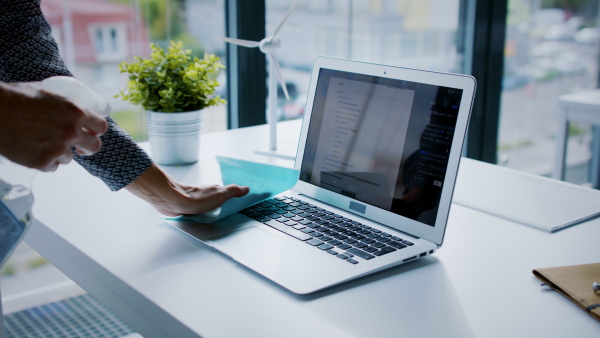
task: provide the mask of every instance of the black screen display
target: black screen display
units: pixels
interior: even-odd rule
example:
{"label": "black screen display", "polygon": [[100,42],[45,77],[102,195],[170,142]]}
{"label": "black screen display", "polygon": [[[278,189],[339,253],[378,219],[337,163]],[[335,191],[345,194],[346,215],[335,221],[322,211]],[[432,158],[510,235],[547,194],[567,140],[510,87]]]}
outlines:
{"label": "black screen display", "polygon": [[301,180],[429,225],[434,226],[444,180],[463,90],[388,78],[323,69],[319,74],[300,177]]}

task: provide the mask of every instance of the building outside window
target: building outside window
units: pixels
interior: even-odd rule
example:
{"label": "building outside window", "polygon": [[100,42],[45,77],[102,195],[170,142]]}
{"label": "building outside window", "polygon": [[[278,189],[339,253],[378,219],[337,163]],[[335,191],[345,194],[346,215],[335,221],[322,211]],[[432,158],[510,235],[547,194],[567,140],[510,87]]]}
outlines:
{"label": "building outside window", "polygon": [[126,27],[125,23],[120,25],[95,25],[90,27],[93,38],[93,43],[96,55],[96,59],[99,61],[109,61],[113,60],[120,61],[124,59],[127,55],[126,42]]}

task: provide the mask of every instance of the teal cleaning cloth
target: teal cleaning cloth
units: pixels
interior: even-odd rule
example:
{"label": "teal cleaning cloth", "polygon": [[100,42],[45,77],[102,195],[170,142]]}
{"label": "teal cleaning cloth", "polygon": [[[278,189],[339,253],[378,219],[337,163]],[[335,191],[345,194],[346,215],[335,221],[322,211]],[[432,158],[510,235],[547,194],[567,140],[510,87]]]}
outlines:
{"label": "teal cleaning cloth", "polygon": [[299,176],[299,171],[294,169],[253,162],[220,156],[217,156],[217,160],[220,166],[222,179],[224,185],[233,184],[250,187],[250,192],[245,196],[228,200],[219,208],[207,213],[191,215],[186,215],[169,219],[176,220],[190,220],[203,223],[212,223],[238,212],[252,205],[260,202],[292,188],[297,183]]}

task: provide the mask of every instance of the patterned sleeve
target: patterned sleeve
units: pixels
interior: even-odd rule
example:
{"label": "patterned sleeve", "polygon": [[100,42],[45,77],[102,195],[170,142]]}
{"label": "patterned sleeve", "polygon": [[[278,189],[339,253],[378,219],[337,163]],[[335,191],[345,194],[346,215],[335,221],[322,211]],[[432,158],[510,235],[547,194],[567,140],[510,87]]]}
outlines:
{"label": "patterned sleeve", "polygon": [[[51,76],[60,75],[73,76],[70,72],[59,55],[57,46],[51,35],[50,28],[40,9],[40,0],[0,0],[0,77],[0,81],[9,82],[16,82],[39,81]],[[147,154],[109,117],[107,119],[109,126],[108,131],[101,137],[102,147],[98,153],[92,156],[82,156],[75,154],[74,159],[93,175],[103,180],[111,190],[115,191],[124,187],[134,180],[153,163]]]}

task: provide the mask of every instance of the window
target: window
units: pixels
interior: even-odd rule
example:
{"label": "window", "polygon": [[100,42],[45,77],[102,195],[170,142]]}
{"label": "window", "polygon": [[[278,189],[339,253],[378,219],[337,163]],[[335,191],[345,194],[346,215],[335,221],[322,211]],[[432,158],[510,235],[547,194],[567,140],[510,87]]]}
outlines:
{"label": "window", "polygon": [[[550,176],[553,170],[559,101],[560,95],[598,88],[599,60],[598,0],[588,0],[571,2],[550,0],[541,1],[527,0],[509,0],[506,22],[506,33],[498,141],[498,163],[504,166],[540,175]],[[566,180],[580,184],[589,182],[589,169],[591,157],[592,126],[573,122],[570,127],[566,165]]]}
{"label": "window", "polygon": [[[301,1],[277,35],[281,38],[281,47],[277,54],[285,80],[298,90],[287,102],[280,96],[279,119],[283,120],[299,118],[302,114],[309,82],[311,66],[316,56],[326,56],[355,59],[370,62],[417,68],[423,68],[454,72],[463,72],[458,59],[457,35],[459,30],[459,10],[462,3],[458,0],[387,0],[351,1]],[[266,0],[266,32],[271,35],[276,26],[295,2],[295,0]]]}
{"label": "window", "polygon": [[125,43],[126,39],[125,35],[126,29],[124,24],[116,26],[111,25],[103,26],[91,26],[91,29],[93,37],[93,43],[95,51],[95,55],[98,62],[116,61],[120,61],[124,59],[126,55],[126,50]]}
{"label": "window", "polygon": [[[202,56],[204,52],[213,53],[224,58],[224,44],[213,37],[225,35],[224,0],[43,0],[40,6],[52,30],[52,34],[67,65],[74,75],[109,101],[112,107],[112,116],[136,141],[144,141],[146,137],[145,118],[139,107],[132,106],[113,96],[125,87],[126,76],[119,73],[118,64],[131,58],[135,55],[148,56],[150,41],[165,47],[169,40],[181,40],[195,55]],[[1,272],[3,309],[5,313],[19,310],[39,304],[72,296],[81,292],[74,284],[70,284],[66,277],[22,241]],[[207,109],[202,119],[202,133],[227,129],[226,106]],[[219,94],[226,97],[225,85],[226,80],[224,72],[219,79],[222,85]]]}
{"label": "window", "polygon": [[101,55],[105,53],[104,46],[105,46],[104,39],[104,33],[102,29],[98,27],[95,31],[94,38],[94,46],[96,50],[96,55]]}

